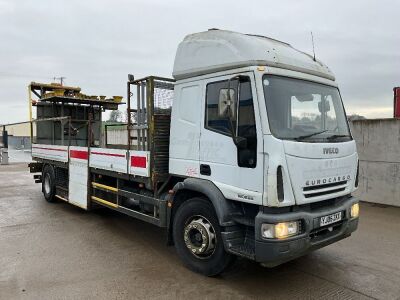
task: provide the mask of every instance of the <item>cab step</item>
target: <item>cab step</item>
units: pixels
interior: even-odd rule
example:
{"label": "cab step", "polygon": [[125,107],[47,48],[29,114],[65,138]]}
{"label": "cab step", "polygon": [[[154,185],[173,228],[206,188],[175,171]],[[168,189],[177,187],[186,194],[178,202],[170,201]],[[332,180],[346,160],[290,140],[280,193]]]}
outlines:
{"label": "cab step", "polygon": [[221,232],[224,243],[226,251],[233,254],[246,258],[253,260],[255,259],[255,243],[254,230],[239,228],[239,226],[236,226],[229,231]]}
{"label": "cab step", "polygon": [[239,256],[253,260],[255,259],[255,248],[253,243],[253,245],[245,244],[241,244],[233,246],[228,251]]}

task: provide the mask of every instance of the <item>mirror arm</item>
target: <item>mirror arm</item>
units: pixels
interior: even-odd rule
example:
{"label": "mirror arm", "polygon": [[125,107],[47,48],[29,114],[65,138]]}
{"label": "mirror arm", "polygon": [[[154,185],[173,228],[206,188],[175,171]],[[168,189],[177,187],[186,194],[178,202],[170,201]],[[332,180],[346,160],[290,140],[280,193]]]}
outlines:
{"label": "mirror arm", "polygon": [[[238,147],[238,137],[236,134],[235,129],[233,125],[232,118],[228,117],[230,125],[231,132],[233,141],[236,147],[237,145]],[[232,101],[230,93],[230,87],[231,81],[235,79],[239,79],[239,86],[241,81],[240,82],[241,75],[236,75],[228,80],[227,93],[227,99],[229,102],[230,103]],[[239,95],[237,95],[236,103],[238,106],[239,99]]]}
{"label": "mirror arm", "polygon": [[[233,124],[232,119],[231,117],[228,117],[230,125],[231,132],[233,141],[236,146],[237,146],[237,138]],[[228,100],[230,104],[232,100],[231,98],[230,91],[230,87],[231,81],[237,77],[236,75],[228,80],[228,85],[227,89],[228,91],[227,96],[227,100]]]}
{"label": "mirror arm", "polygon": [[231,133],[234,144],[237,145],[237,138],[234,128],[233,123],[231,118],[228,118],[229,120]]}

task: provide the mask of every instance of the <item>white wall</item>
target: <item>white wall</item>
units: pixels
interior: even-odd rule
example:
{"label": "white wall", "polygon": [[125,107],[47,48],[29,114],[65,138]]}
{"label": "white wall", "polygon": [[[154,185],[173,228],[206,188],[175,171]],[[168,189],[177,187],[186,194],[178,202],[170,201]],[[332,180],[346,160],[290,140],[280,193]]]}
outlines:
{"label": "white wall", "polygon": [[396,119],[372,119],[370,120],[359,120],[351,122],[351,126],[352,132],[357,144],[357,149],[359,154],[360,164],[359,188],[356,194],[360,199],[364,201],[397,206],[400,206],[400,120]]}

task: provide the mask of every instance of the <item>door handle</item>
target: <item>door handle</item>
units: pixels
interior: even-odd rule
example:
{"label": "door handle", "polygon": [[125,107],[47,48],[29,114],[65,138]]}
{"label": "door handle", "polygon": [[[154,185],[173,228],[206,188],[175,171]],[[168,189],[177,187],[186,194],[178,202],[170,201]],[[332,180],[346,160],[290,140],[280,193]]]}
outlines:
{"label": "door handle", "polygon": [[205,164],[201,164],[200,167],[200,174],[203,175],[210,176],[211,174],[211,170],[210,166]]}

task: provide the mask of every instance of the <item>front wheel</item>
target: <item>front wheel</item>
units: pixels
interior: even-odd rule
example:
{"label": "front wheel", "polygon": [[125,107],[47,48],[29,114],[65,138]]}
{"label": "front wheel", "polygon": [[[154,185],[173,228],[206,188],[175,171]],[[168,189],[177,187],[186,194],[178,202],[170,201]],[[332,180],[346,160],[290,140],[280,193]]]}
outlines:
{"label": "front wheel", "polygon": [[207,276],[215,276],[222,272],[233,262],[235,257],[225,251],[221,236],[221,232],[218,219],[210,202],[201,198],[194,198],[186,201],[179,207],[175,215],[173,223],[173,234],[175,246],[178,254],[189,269]]}

